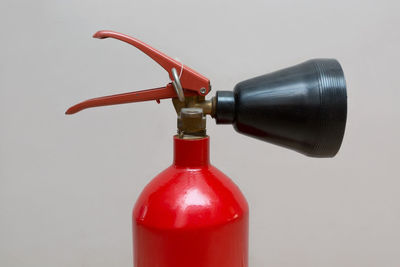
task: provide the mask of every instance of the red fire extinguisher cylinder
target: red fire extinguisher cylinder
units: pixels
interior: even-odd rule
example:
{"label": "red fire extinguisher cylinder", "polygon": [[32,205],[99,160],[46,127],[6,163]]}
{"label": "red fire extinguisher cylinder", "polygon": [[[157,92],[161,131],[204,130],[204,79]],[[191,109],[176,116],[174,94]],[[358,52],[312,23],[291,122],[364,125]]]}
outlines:
{"label": "red fire extinguisher cylinder", "polygon": [[205,267],[246,267],[248,260],[248,204],[239,189],[226,175],[210,164],[209,157],[209,137],[197,139],[181,139],[174,136],[174,159],[173,164],[153,179],[145,188],[138,199],[134,208],[133,213],[134,265],[138,267]]}

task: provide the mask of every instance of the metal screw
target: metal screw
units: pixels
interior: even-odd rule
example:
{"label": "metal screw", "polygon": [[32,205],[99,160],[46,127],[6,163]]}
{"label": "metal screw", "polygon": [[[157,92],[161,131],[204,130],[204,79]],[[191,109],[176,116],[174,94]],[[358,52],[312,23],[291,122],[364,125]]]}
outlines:
{"label": "metal screw", "polygon": [[206,92],[206,88],[202,87],[200,90],[201,95],[202,94],[205,94]]}

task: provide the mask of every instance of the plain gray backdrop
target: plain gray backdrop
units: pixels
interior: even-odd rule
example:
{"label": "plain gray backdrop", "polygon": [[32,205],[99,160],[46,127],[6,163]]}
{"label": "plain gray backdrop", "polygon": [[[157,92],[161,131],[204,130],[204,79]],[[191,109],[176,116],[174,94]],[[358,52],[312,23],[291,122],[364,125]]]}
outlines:
{"label": "plain gray backdrop", "polygon": [[202,73],[212,81],[213,90],[231,90],[239,81],[296,64],[311,58],[326,57],[339,59],[343,67],[348,85],[348,123],[341,151],[334,159],[315,159],[240,135],[230,126],[217,126],[213,120],[208,119],[208,132],[211,137],[211,161],[238,184],[247,198],[251,209],[250,232],[250,266],[345,267],[400,267],[400,193],[399,152],[400,148],[399,103],[400,18],[398,1],[381,0],[291,1],[282,0],[246,1],[152,1],[98,1],[56,0],[20,1],[2,0],[0,4],[1,37],[0,52],[0,267],[50,266],[132,266],[131,211],[138,194],[149,180],[172,162],[172,138],[176,130],[176,117],[171,101],[150,102],[91,109],[73,116],[65,116],[64,112],[71,105],[88,98],[162,86],[169,82],[166,72],[154,62],[135,48],[118,41],[92,39],[91,34],[102,29],[115,30],[138,38]]}

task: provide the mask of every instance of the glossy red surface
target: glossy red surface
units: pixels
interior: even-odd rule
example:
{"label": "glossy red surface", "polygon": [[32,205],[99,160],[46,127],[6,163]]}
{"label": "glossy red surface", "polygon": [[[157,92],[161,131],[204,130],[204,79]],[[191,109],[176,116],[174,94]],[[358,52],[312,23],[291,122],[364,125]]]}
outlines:
{"label": "glossy red surface", "polygon": [[134,267],[248,267],[248,206],[244,197],[236,185],[225,175],[209,163],[209,137],[193,140],[185,140],[174,137],[174,161],[172,165],[157,176],[147,185],[136,202],[133,212]]}

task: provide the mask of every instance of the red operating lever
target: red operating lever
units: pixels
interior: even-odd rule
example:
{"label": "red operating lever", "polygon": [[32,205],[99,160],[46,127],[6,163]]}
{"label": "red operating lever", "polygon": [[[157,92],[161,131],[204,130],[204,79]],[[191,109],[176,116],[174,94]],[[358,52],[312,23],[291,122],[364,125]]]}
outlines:
{"label": "red operating lever", "polygon": [[[175,79],[172,71],[173,67],[178,73],[180,72],[179,78],[182,89],[185,96],[198,95],[206,96],[210,90],[210,83],[209,79],[200,74],[178,61],[170,57],[135,38],[119,33],[111,31],[99,31],[92,36],[99,39],[110,38],[114,38],[130,44],[136,47],[150,57],[165,69],[173,82]],[[87,100],[70,107],[66,112],[66,114],[73,114],[87,108],[136,102],[155,100],[159,102],[160,99],[173,98],[179,97],[176,92],[172,83],[170,83],[163,87],[114,95],[101,97]]]}

